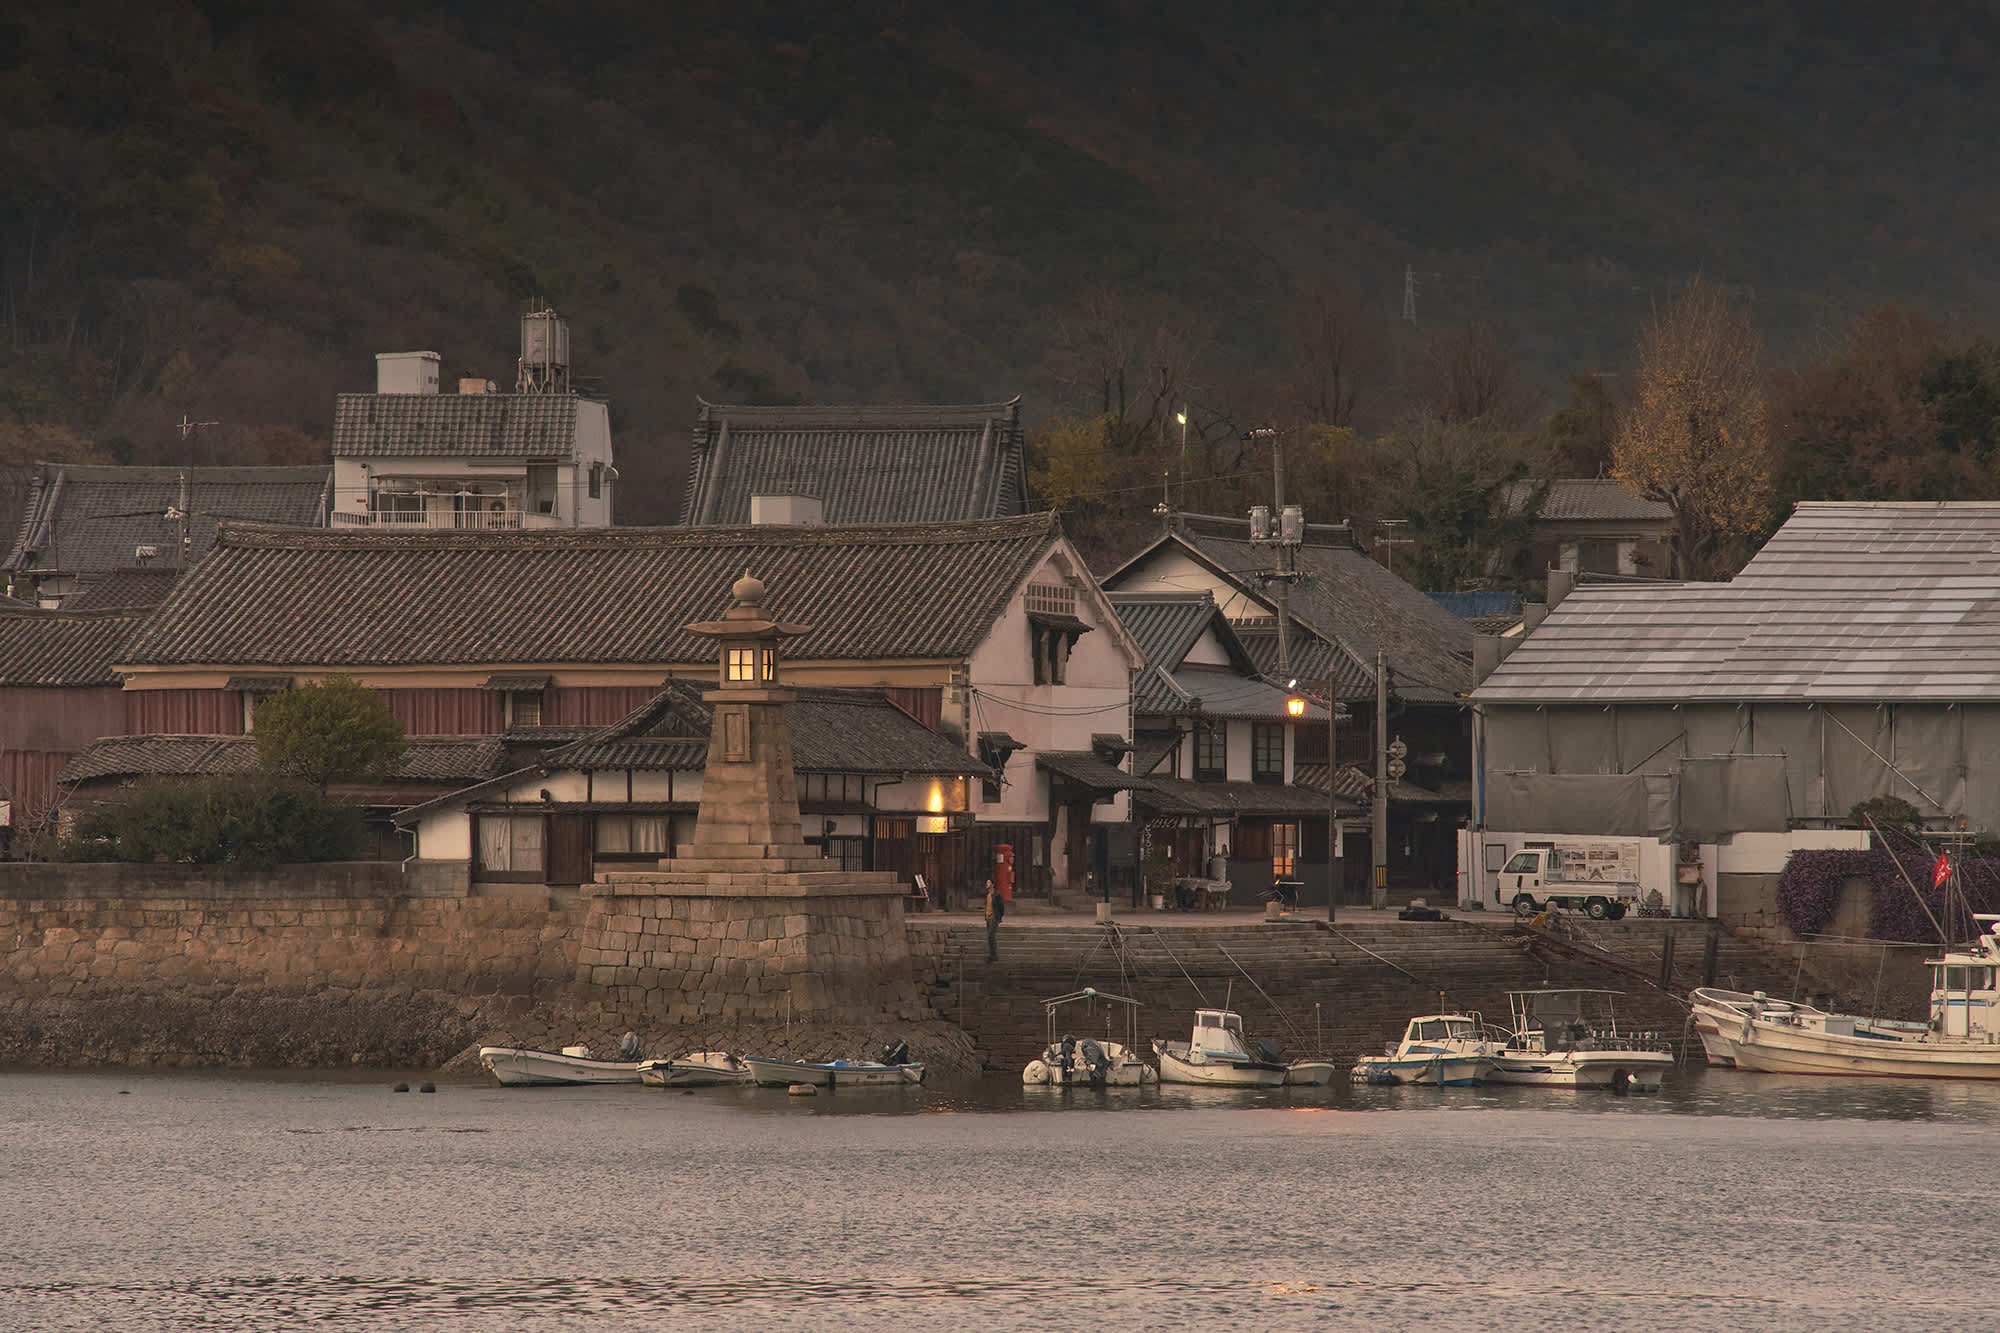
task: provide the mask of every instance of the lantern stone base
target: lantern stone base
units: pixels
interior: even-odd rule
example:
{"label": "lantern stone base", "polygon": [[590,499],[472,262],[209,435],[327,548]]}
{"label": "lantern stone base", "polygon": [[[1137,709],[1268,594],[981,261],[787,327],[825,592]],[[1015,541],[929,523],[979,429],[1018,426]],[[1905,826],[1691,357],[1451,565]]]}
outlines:
{"label": "lantern stone base", "polygon": [[922,1017],[904,925],[904,888],[892,873],[848,871],[803,844],[770,849],[775,856],[713,855],[714,847],[687,848],[691,855],[663,862],[659,870],[608,873],[590,887],[575,980],[626,1013],[689,1022],[720,1018],[772,1019],[793,1016],[862,1019],[887,1012],[911,1019]]}

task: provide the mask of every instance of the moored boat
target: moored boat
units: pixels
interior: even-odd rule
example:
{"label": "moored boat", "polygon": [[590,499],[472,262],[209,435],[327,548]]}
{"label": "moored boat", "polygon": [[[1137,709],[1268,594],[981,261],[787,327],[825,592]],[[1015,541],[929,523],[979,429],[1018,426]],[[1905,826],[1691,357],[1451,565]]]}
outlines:
{"label": "moored boat", "polygon": [[[1025,1066],[1022,1077],[1023,1085],[1110,1087],[1135,1087],[1158,1082],[1158,1073],[1135,1054],[1138,1001],[1091,988],[1044,1000],[1048,1037],[1044,1052]],[[1110,1039],[1108,1028],[1105,1038],[1078,1038],[1068,1033],[1056,1038],[1058,1012],[1078,1003],[1093,1007],[1100,1002],[1125,1008],[1127,1039],[1122,1043]]]}
{"label": "moored boat", "polygon": [[640,1081],[648,1086],[667,1087],[690,1087],[744,1084],[752,1081],[751,1072],[746,1062],[729,1052],[705,1051],[690,1053],[670,1059],[651,1060],[640,1063]]}
{"label": "moored boat", "polygon": [[1161,1082],[1238,1087],[1278,1087],[1286,1082],[1287,1064],[1252,1053],[1245,1043],[1241,1017],[1230,1010],[1198,1009],[1189,1042],[1154,1041],[1153,1046],[1158,1062]]}
{"label": "moored boat", "polygon": [[598,1060],[587,1046],[573,1045],[556,1052],[509,1047],[481,1047],[479,1054],[480,1063],[504,1086],[557,1086],[632,1083],[641,1082],[640,1060]]}
{"label": "moored boat", "polygon": [[[2000,1080],[2000,914],[1975,914],[1978,937],[1963,948],[1948,948],[1930,963],[1933,983],[1928,1023],[1900,1022],[1833,1013],[1808,1005],[1707,988],[1692,993],[1697,1031],[1709,1023],[1736,1066],[1747,1071],[1824,1075]],[[1716,1049],[1704,1034],[1704,1045],[1713,1060]]]}
{"label": "moored boat", "polygon": [[1383,1055],[1358,1058],[1350,1075],[1355,1082],[1375,1084],[1408,1084],[1432,1086],[1470,1086],[1482,1082],[1492,1069],[1501,1043],[1489,1037],[1480,1014],[1448,1014],[1421,1015],[1410,1020],[1400,1041],[1386,1047]]}
{"label": "moored boat", "polygon": [[1619,992],[1594,989],[1546,989],[1510,992],[1513,1031],[1497,1054],[1489,1078],[1491,1082],[1649,1092],[1658,1090],[1674,1059],[1666,1042],[1657,1036],[1620,1028],[1613,1003]]}
{"label": "moored boat", "polygon": [[742,1057],[754,1084],[767,1087],[790,1087],[794,1085],[807,1085],[832,1089],[874,1086],[903,1086],[921,1084],[926,1070],[922,1063],[909,1061],[907,1044],[899,1041],[888,1047],[882,1061],[852,1061],[804,1062],[752,1056]]}

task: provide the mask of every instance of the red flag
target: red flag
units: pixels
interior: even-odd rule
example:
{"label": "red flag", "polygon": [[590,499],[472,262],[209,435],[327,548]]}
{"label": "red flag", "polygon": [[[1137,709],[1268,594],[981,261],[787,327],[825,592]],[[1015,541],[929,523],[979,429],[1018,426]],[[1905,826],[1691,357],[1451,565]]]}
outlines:
{"label": "red flag", "polygon": [[1948,853],[1940,852],[1934,868],[1933,885],[1934,889],[1942,885],[1948,877],[1949,872]]}

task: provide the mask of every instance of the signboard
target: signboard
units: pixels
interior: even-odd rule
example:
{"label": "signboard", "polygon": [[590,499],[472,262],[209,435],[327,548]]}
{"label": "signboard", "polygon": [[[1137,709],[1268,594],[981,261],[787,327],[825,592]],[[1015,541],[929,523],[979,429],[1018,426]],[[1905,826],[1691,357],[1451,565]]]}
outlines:
{"label": "signboard", "polygon": [[1553,849],[1548,879],[1556,881],[1575,883],[1637,883],[1640,878],[1640,845],[1637,841],[1608,840],[1583,843],[1558,843]]}

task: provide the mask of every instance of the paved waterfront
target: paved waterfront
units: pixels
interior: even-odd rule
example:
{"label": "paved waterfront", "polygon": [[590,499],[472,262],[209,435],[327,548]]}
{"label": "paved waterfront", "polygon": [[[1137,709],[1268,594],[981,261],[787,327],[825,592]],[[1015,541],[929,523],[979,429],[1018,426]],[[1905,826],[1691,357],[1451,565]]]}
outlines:
{"label": "paved waterfront", "polygon": [[996,1079],[973,1085],[789,1099],[781,1091],[717,1090],[683,1096],[635,1088],[507,1091],[471,1083],[397,1096],[380,1075],[362,1079],[0,1074],[0,1187],[10,1202],[0,1275],[0,1328],[44,1330],[422,1330],[444,1333],[586,1328],[1430,1328],[1452,1330],[1968,1330],[1990,1328],[1989,1227],[1976,1187],[2000,1149],[2000,1088],[1788,1079],[1684,1070],[1654,1099],[1529,1089],[1054,1092]]}

